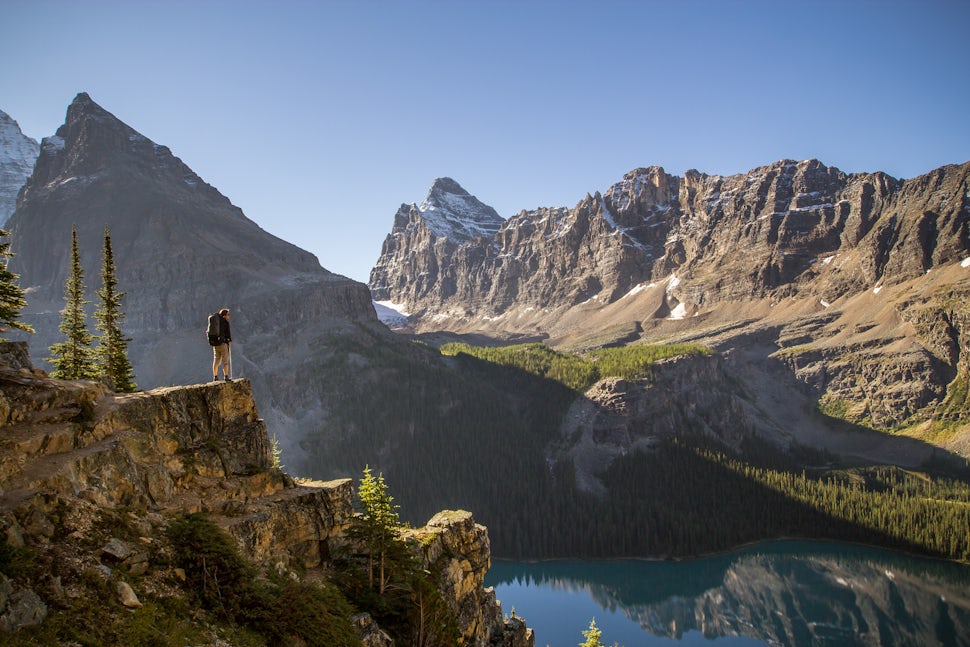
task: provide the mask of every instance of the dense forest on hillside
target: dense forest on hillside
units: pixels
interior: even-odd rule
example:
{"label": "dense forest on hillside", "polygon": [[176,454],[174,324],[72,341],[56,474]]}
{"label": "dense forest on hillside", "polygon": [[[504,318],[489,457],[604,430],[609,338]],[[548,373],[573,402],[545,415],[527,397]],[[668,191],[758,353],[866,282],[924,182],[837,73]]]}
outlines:
{"label": "dense forest on hillside", "polygon": [[648,375],[653,364],[661,360],[686,355],[709,355],[713,352],[710,348],[697,344],[648,344],[599,349],[583,354],[568,353],[556,351],[541,343],[534,343],[497,347],[478,347],[463,343],[449,343],[441,346],[440,351],[443,355],[467,355],[492,363],[521,370],[538,377],[552,380],[579,392],[584,391],[597,381],[607,377],[621,377],[634,380]]}
{"label": "dense forest on hillside", "polygon": [[[355,477],[366,465],[385,476],[406,520],[418,525],[441,509],[468,509],[489,529],[494,556],[514,558],[653,556],[687,556],[726,549],[743,543],[778,537],[824,538],[859,542],[955,559],[970,560],[970,483],[966,480],[875,466],[811,471],[802,469],[795,457],[780,454],[765,444],[750,441],[739,456],[686,428],[648,452],[633,453],[614,461],[602,478],[609,491],[601,498],[579,491],[570,462],[553,460],[546,449],[557,437],[564,412],[589,380],[612,374],[631,378],[649,372],[652,361],[680,354],[710,352],[700,347],[609,349],[581,357],[552,351],[538,343],[495,350],[451,345],[440,351],[416,343],[397,357],[382,344],[347,346],[346,338],[323,372],[337,390],[339,383],[362,379],[361,356],[382,365],[381,374],[369,374],[370,383],[344,387],[334,405],[333,425],[339,425],[325,443],[307,447],[319,472],[309,475],[328,479],[336,473]],[[379,407],[374,402],[375,389],[381,394]]]}

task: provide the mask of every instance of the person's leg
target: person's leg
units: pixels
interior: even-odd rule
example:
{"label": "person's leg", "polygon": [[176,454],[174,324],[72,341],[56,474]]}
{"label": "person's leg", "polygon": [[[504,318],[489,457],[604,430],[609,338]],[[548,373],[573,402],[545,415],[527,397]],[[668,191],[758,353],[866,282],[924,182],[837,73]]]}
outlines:
{"label": "person's leg", "polygon": [[229,380],[229,373],[228,344],[222,344],[214,347],[213,379],[218,381],[218,368],[221,364],[224,379]]}

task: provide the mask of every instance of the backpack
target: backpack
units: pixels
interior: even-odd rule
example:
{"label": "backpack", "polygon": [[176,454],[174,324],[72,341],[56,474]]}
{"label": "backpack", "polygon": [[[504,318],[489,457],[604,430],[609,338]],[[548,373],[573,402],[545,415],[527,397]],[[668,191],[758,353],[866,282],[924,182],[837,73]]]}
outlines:
{"label": "backpack", "polygon": [[217,346],[222,343],[221,324],[221,318],[218,313],[211,313],[208,318],[208,322],[206,332],[210,346]]}

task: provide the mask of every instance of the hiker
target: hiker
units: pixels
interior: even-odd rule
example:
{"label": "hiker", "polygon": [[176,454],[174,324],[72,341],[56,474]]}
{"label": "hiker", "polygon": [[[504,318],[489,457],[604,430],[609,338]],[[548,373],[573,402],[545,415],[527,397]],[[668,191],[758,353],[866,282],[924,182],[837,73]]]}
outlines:
{"label": "hiker", "polygon": [[213,363],[212,367],[213,381],[218,381],[218,368],[221,364],[225,381],[230,381],[231,365],[231,336],[229,318],[229,311],[226,307],[210,316],[207,332],[210,344],[213,348]]}

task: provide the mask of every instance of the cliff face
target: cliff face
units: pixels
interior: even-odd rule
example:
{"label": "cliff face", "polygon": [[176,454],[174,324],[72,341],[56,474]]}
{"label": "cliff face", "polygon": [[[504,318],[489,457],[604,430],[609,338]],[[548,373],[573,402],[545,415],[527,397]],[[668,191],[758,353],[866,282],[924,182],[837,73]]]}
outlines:
{"label": "cliff face", "polygon": [[[688,312],[717,303],[762,297],[778,298],[808,291],[832,301],[850,292],[914,278],[934,267],[963,259],[970,248],[970,210],[967,193],[970,164],[943,167],[916,179],[901,181],[882,174],[847,174],[814,160],[785,160],[732,177],[710,176],[691,170],[682,177],[668,175],[661,167],[636,168],[602,194],[588,195],[573,208],[550,208],[526,211],[505,221],[495,233],[469,238],[424,225],[426,218],[419,208],[399,212],[371,278],[371,289],[413,313],[416,327],[485,326],[483,319],[506,315],[514,320],[493,325],[495,330],[507,330],[521,319],[551,331],[556,323],[539,312],[572,308],[591,299],[603,305],[617,301],[635,287],[677,278],[668,301],[671,310],[682,304]],[[529,317],[522,311],[531,307],[537,311]]]}
{"label": "cliff face", "polygon": [[[693,341],[735,357],[727,369],[756,408],[778,410],[773,400],[803,401],[840,420],[883,431],[905,429],[966,457],[969,434],[961,395],[966,389],[970,273],[970,163],[942,167],[914,179],[898,180],[881,173],[847,174],[814,160],[782,161],[727,178],[690,171],[678,178],[657,167],[636,169],[601,194],[588,195],[574,207],[525,211],[503,222],[494,235],[460,239],[421,226],[421,210],[411,210],[405,227],[399,217],[372,275],[370,288],[412,315],[404,329],[422,333],[476,334],[506,340],[533,338],[569,350],[644,342]],[[795,440],[811,445],[827,432],[819,420],[788,412]],[[936,434],[942,420],[947,433]]]}
{"label": "cliff face", "polygon": [[[7,550],[25,549],[42,558],[48,574],[40,582],[0,573],[0,632],[43,623],[51,605],[70,608],[71,600],[91,594],[91,572],[99,585],[118,586],[118,599],[103,602],[121,613],[166,596],[180,595],[175,583],[193,575],[175,572],[164,531],[175,517],[201,511],[234,539],[242,554],[254,564],[309,579],[326,577],[332,555],[348,542],[346,531],[354,522],[352,481],[297,482],[275,467],[272,448],[246,380],[160,389],[129,395],[115,394],[99,383],[52,380],[32,368],[23,344],[3,344],[0,351],[0,521]],[[466,645],[531,645],[506,641],[500,603],[481,585],[490,560],[487,532],[466,513],[448,513],[417,532],[434,537],[422,545],[437,547],[424,558],[449,607],[453,608]],[[372,622],[358,622],[372,645],[376,634]]]}

